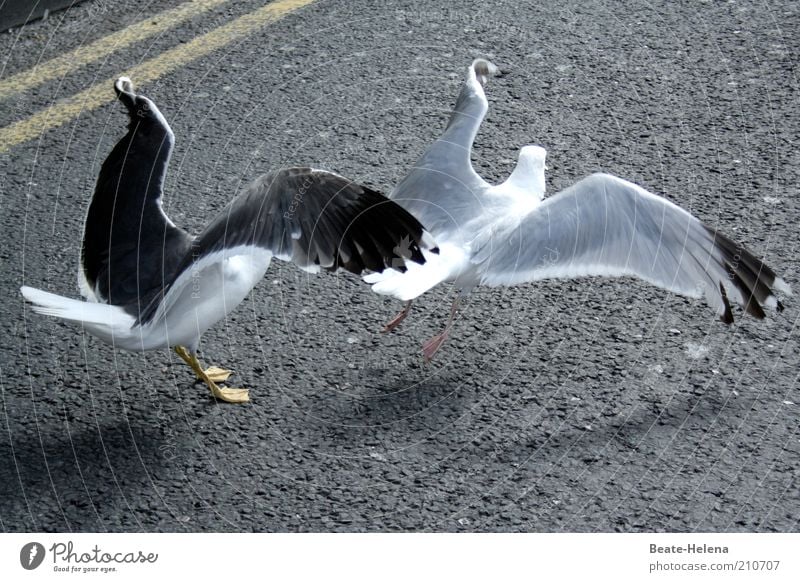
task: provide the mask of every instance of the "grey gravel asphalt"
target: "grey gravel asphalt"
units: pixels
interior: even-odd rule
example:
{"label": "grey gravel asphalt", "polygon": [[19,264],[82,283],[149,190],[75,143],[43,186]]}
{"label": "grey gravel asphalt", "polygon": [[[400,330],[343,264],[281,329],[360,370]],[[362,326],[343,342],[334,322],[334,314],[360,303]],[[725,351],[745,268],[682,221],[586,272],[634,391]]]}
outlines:
{"label": "grey gravel asphalt", "polygon": [[[474,293],[456,323],[453,337],[431,366],[422,363],[421,343],[439,330],[448,313],[451,290],[444,287],[425,296],[402,327],[388,336],[378,332],[400,307],[348,274],[310,276],[286,264],[273,264],[265,279],[232,315],[203,338],[204,361],[234,368],[237,383],[251,388],[251,405],[217,404],[172,353],[121,353],[69,326],[25,310],[18,288],[23,283],[78,297],[76,275],[82,224],[100,162],[125,130],[124,108],[112,102],[0,155],[0,485],[0,528],[4,531],[800,531],[800,390],[798,386],[798,298],[785,298],[786,310],[759,322],[735,310],[736,323],[725,327],[708,307],[631,280],[557,281]],[[502,180],[513,168],[519,146],[534,142],[548,149],[548,190],[552,193],[593,171],[608,171],[659,192],[751,248],[800,292],[797,234],[800,174],[798,84],[800,5],[792,1],[680,2],[609,1],[420,3],[318,0],[246,38],[141,87],[162,109],[177,135],[164,204],[173,221],[196,232],[246,181],[283,165],[312,164],[389,191],[442,129],[471,59],[488,56],[507,73],[487,86],[491,109],[473,151],[475,166],[487,179]],[[0,35],[3,78],[162,11],[179,2],[86,0],[72,10]],[[0,103],[1,127],[261,6],[261,1],[228,2],[196,19]]]}

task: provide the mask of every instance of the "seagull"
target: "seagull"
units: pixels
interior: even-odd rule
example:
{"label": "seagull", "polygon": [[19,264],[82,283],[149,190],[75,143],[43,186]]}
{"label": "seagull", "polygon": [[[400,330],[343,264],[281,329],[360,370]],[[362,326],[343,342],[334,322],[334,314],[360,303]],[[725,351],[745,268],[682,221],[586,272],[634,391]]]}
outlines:
{"label": "seagull", "polygon": [[765,317],[764,306],[780,311],[784,308],[775,295],[775,290],[791,295],[790,287],[752,253],[670,201],[628,181],[602,172],[590,175],[557,194],[545,198],[545,149],[533,144],[521,148],[516,167],[505,182],[491,186],[474,171],[470,159],[473,141],[489,107],[483,90],[490,76],[499,75],[499,68],[484,58],[473,61],[444,133],[427,150],[389,196],[424,223],[438,243],[439,255],[424,252],[427,262],[411,266],[404,272],[392,269],[364,276],[375,292],[407,302],[401,312],[383,328],[388,333],[409,315],[413,299],[442,282],[453,282],[457,292],[444,330],[423,345],[424,358],[429,363],[447,337],[462,298],[477,286],[511,286],[547,279],[567,279],[590,276],[635,277],[667,290],[693,298],[704,298],[726,324],[733,323],[731,299],[756,318]]}
{"label": "seagull", "polygon": [[162,207],[163,184],[175,138],[169,125],[153,101],[135,92],[132,81],[122,76],[113,85],[130,118],[127,134],[118,142],[102,165],[86,219],[78,278],[83,302],[23,285],[20,291],[35,312],[79,324],[87,331],[115,347],[135,352],[172,347],[217,399],[238,404],[250,400],[247,388],[219,387],[233,372],[214,366],[204,369],[196,356],[201,335],[233,310],[260,280],[274,258],[291,262],[307,272],[343,269],[358,274],[394,267],[395,273],[424,260],[422,250],[433,251],[433,241],[413,215],[379,193],[333,173],[306,167],[287,168],[261,175],[229,203],[198,236],[192,236],[169,220]]}

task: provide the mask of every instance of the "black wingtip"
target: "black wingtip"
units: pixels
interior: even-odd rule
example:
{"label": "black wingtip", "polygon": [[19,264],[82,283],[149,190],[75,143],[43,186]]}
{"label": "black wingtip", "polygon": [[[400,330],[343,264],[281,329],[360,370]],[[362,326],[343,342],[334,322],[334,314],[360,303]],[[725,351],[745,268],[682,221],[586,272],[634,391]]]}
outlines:
{"label": "black wingtip", "polygon": [[[402,263],[410,261],[423,265],[426,261],[422,250],[425,233],[424,228],[414,216],[394,201],[387,198],[380,192],[364,186],[360,186],[365,198],[365,210],[357,220],[364,228],[364,233],[377,242],[381,243],[378,248],[381,252],[375,258],[378,263],[383,262],[383,268],[393,268],[402,272],[406,270]],[[379,268],[371,267],[375,270],[384,270]]]}
{"label": "black wingtip", "polygon": [[[749,314],[759,319],[764,319],[766,315],[763,306],[769,303],[769,299],[774,297],[773,287],[777,279],[775,272],[763,262],[742,246],[716,230],[704,225],[712,239],[717,249],[722,255],[722,259],[729,280],[741,294],[741,306]],[[776,311],[783,311],[783,305],[776,300]]]}
{"label": "black wingtip", "polygon": [[720,318],[723,322],[729,325],[733,323],[734,319],[729,301],[726,292],[722,283],[720,283],[719,286],[721,295],[724,305],[724,312]]}
{"label": "black wingtip", "polygon": [[[263,204],[264,192],[271,193],[269,215],[279,218],[280,228],[272,225],[269,231],[283,232],[290,228],[302,233],[298,240],[300,254],[292,252],[292,261],[302,265],[321,258],[325,269],[332,271],[343,269],[355,274],[360,274],[365,271],[380,272],[390,268],[405,273],[408,261],[425,264],[424,250],[429,244],[423,227],[416,218],[396,202],[389,199],[380,192],[333,173],[302,167],[295,167],[273,172],[261,178],[256,186],[248,190],[259,204]],[[274,248],[283,235],[268,236],[263,244],[268,248]]]}

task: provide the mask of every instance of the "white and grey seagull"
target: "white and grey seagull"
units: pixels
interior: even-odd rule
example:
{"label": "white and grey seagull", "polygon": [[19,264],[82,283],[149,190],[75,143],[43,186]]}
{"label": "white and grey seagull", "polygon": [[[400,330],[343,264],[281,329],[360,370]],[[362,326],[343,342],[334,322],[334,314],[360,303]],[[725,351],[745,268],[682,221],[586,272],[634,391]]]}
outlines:
{"label": "white and grey seagull", "polygon": [[85,302],[25,286],[20,290],[36,312],[82,325],[85,330],[117,348],[140,351],[171,347],[209,387],[213,396],[226,402],[245,402],[249,398],[247,389],[217,386],[231,375],[230,371],[215,367],[203,369],[195,355],[202,334],[233,310],[262,278],[273,258],[290,261],[307,272],[342,269],[358,274],[424,262],[422,251],[434,250],[429,236],[412,215],[377,192],[332,173],[309,168],[287,168],[260,176],[236,197],[195,237],[175,225],[162,210],[162,191],[175,136],[163,115],[151,100],[135,92],[130,80],[122,76],[113,85],[130,118],[127,134],[117,143],[101,168],[85,224],[78,282]]}
{"label": "white and grey seagull", "polygon": [[477,59],[472,64],[445,131],[429,148],[389,196],[417,217],[436,239],[441,253],[427,254],[427,263],[409,266],[407,272],[389,270],[364,276],[376,292],[407,301],[403,310],[384,329],[390,332],[409,314],[412,300],[441,282],[453,282],[457,291],[445,329],[423,345],[424,358],[429,362],[446,339],[461,298],[478,285],[511,286],[544,279],[595,276],[633,276],[680,295],[696,298],[704,297],[725,323],[733,322],[730,299],[756,318],[764,318],[763,306],[783,310],[773,291],[792,294],[789,286],[753,254],[671,202],[632,183],[608,174],[596,173],[545,199],[545,149],[534,145],[521,148],[517,166],[506,181],[496,186],[486,182],[474,171],[470,159],[473,142],[489,106],[483,90],[488,78],[499,70],[487,60]]}

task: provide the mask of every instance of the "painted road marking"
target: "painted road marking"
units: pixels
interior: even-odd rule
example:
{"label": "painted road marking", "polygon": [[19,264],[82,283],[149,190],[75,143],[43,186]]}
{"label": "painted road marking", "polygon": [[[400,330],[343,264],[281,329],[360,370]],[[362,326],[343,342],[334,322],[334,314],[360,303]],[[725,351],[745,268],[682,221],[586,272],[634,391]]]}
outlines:
{"label": "painted road marking", "polygon": [[[249,35],[265,25],[278,20],[297,9],[310,4],[316,0],[278,0],[209,32],[122,72],[117,76],[128,76],[137,84],[142,85],[160,78],[166,74],[190,63]],[[61,126],[85,111],[91,111],[116,98],[112,88],[115,77],[100,82],[85,90],[58,102],[49,108],[0,129],[0,153],[6,152],[14,146],[35,138],[45,131]]]}
{"label": "painted road marking", "polygon": [[0,100],[42,84],[50,80],[65,76],[81,67],[101,59],[109,54],[166,31],[217,6],[225,3],[230,0],[191,0],[173,9],[166,11],[62,55],[0,81]]}

